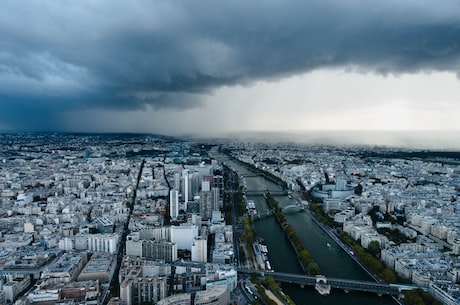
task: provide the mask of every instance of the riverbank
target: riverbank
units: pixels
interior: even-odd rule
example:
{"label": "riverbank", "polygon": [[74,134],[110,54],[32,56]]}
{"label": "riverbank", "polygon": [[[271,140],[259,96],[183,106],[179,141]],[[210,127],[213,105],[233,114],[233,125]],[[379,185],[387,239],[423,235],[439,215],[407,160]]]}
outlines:
{"label": "riverbank", "polygon": [[[305,213],[295,213],[293,214],[285,214],[287,220],[291,226],[295,228],[299,238],[316,260],[322,271],[326,276],[364,280],[368,279],[367,274],[348,257],[343,255],[342,251],[328,235]],[[255,228],[258,236],[262,237],[269,250],[270,261],[275,272],[302,273],[295,253],[284,232],[274,217],[268,217],[254,222]],[[289,296],[298,304],[347,305],[351,304],[362,305],[374,304],[391,305],[397,304],[389,297],[365,293],[346,293],[340,290],[335,290],[327,297],[321,296],[314,288],[308,287],[303,288],[294,284],[283,284],[282,288],[285,294]],[[262,193],[268,189],[273,190],[281,187],[259,175],[254,175],[250,169],[239,163],[225,157],[224,161],[240,175],[249,176],[245,179],[247,188]],[[254,195],[246,195],[255,202],[256,208],[262,211],[266,209],[266,201],[262,196]],[[292,204],[293,198],[288,198],[287,193],[286,196],[274,196],[280,202],[280,207]],[[327,241],[332,244],[331,248],[326,246]],[[243,221],[239,228],[243,231]]]}
{"label": "riverbank", "polygon": [[261,176],[270,181],[280,186],[284,189],[287,189],[287,183],[279,177],[270,172],[267,171],[259,168],[253,164],[246,162],[243,161],[236,158],[228,151],[226,151],[222,152],[232,160],[239,163],[241,165],[251,171],[261,175]]}
{"label": "riverbank", "polygon": [[[351,258],[352,258],[355,263],[364,271],[376,282],[382,282],[378,275],[373,272],[357,257],[355,255],[352,248],[348,244],[344,243],[340,237],[335,229],[332,229],[321,222],[311,210],[307,206],[304,210],[313,221],[331,238],[333,239],[336,244],[340,246],[343,251]],[[394,296],[390,296],[397,304],[402,305],[406,304],[400,299]]]}
{"label": "riverbank", "polygon": [[281,209],[277,200],[268,192],[265,196],[267,203],[271,208],[275,210],[274,216],[284,233],[289,242],[293,248],[297,256],[297,259],[304,273],[311,275],[316,275],[320,274],[320,269],[317,263],[313,259],[309,251],[305,248],[303,244],[298,237],[296,232],[293,227],[289,225],[286,219],[284,214]]}
{"label": "riverbank", "polygon": [[347,244],[342,241],[336,230],[332,229],[324,224],[318,219],[314,213],[312,213],[310,209],[306,208],[305,211],[318,226],[342,248],[361,268],[364,271],[376,282],[381,282],[378,276],[365,266],[355,255],[352,248]]}

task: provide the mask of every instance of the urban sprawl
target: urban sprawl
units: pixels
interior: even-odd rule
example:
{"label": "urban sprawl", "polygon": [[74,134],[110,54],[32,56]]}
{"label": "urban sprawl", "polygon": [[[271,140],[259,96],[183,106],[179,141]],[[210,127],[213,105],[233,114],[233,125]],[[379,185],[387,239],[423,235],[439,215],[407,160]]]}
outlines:
{"label": "urban sprawl", "polygon": [[[239,177],[239,186],[234,190],[229,181],[231,167],[221,161],[221,156],[270,175],[284,184],[287,195],[296,197],[302,209],[310,209],[310,204],[321,207],[322,212],[333,225],[331,231],[338,236],[346,236],[365,249],[378,247],[378,257],[385,266],[408,284],[420,287],[445,304],[458,304],[460,300],[460,203],[460,160],[456,154],[377,147],[340,147],[317,145],[252,143],[234,140],[210,141],[187,141],[151,135],[30,133],[26,134],[0,134],[0,304],[244,304],[257,301],[258,289],[247,277],[239,274],[239,266],[269,271],[267,265],[237,261],[236,248],[245,234],[244,218],[258,216],[252,201],[243,196],[241,204],[250,205],[243,215],[233,215],[227,207],[229,196],[244,191],[244,177]],[[252,248],[246,247],[245,252],[262,249],[265,257],[269,249],[257,242]],[[276,293],[266,292],[277,300]],[[228,217],[238,217],[233,223]],[[254,256],[245,254],[247,260]]]}

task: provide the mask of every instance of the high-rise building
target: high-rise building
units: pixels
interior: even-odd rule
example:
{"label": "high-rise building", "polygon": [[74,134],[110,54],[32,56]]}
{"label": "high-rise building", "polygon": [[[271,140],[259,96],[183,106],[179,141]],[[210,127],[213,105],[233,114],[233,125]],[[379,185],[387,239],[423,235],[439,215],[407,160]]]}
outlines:
{"label": "high-rise building", "polygon": [[176,189],[172,189],[170,192],[170,216],[174,219],[178,217],[179,213],[179,193]]}
{"label": "high-rise building", "polygon": [[174,175],[174,186],[173,188],[177,190],[181,189],[180,188],[181,182],[181,176],[180,172],[176,172]]}
{"label": "high-rise building", "polygon": [[204,191],[200,192],[200,214],[203,218],[208,219],[210,219],[212,215],[212,207],[213,209],[212,200],[212,193],[209,191]]}
{"label": "high-rise building", "polygon": [[199,192],[199,187],[200,189],[201,185],[198,172],[194,171],[189,174],[190,185],[189,194],[190,198],[191,198]]}
{"label": "high-rise building", "polygon": [[214,175],[213,178],[213,182],[212,187],[219,188],[219,198],[222,202],[224,186],[223,176],[221,175]]}
{"label": "high-rise building", "polygon": [[186,209],[188,201],[191,196],[189,196],[190,183],[189,182],[189,174],[188,170],[185,170],[182,172],[181,187],[182,198],[185,205],[185,209]]}
{"label": "high-rise building", "polygon": [[216,187],[212,187],[211,193],[212,191],[212,210],[215,211],[219,211],[220,208],[223,203],[220,196],[220,188]]}

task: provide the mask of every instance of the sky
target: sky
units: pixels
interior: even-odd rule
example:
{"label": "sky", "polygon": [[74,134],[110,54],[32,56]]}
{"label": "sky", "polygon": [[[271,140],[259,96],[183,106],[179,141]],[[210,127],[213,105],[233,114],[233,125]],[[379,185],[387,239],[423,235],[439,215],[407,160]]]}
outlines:
{"label": "sky", "polygon": [[264,0],[244,1],[236,0],[156,1],[102,0],[3,0],[0,5],[0,131],[147,132],[174,135],[194,134],[215,135],[244,131],[319,131],[330,130],[397,131],[460,131],[460,1],[396,0],[377,1],[359,0]]}

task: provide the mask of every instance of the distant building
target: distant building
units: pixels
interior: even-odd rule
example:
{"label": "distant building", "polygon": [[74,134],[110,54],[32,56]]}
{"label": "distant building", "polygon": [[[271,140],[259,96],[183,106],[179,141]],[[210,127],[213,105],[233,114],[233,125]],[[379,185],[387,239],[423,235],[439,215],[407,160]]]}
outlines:
{"label": "distant building", "polygon": [[88,250],[90,251],[99,252],[103,252],[113,254],[117,252],[117,247],[119,239],[119,238],[118,234],[90,234],[92,235],[87,235],[88,237]]}
{"label": "distant building", "polygon": [[75,235],[74,240],[74,246],[76,250],[87,250],[88,248],[88,238],[89,234],[85,234],[79,233]]}
{"label": "distant building", "polygon": [[26,276],[26,277],[16,279],[3,284],[3,290],[5,298],[8,304],[9,303],[13,303],[17,298],[19,294],[23,292],[26,288],[28,288],[31,282],[30,276]]}
{"label": "distant building", "polygon": [[115,269],[116,265],[115,256],[112,255],[99,253],[100,254],[94,254],[84,268],[78,277],[78,281],[98,280],[101,283],[109,283],[113,276]]}
{"label": "distant building", "polygon": [[177,244],[163,240],[161,241],[149,241],[143,240],[145,241],[141,241],[142,245],[142,257],[152,259],[156,259],[163,260],[166,262],[172,262],[177,260]]}
{"label": "distant building", "polygon": [[230,293],[226,286],[213,286],[208,290],[204,291],[200,291],[196,293],[194,303],[196,305],[204,305],[208,304],[219,305],[225,305],[229,304],[230,300]]}
{"label": "distant building", "polygon": [[113,233],[114,227],[114,222],[108,218],[104,216],[99,216],[101,217],[97,217],[96,222],[97,220],[97,227],[100,233]]}
{"label": "distant building", "polygon": [[209,304],[216,305],[226,305],[230,303],[230,294],[228,290],[225,286],[213,286],[206,290],[196,292],[194,296],[189,293],[180,294],[168,297],[162,300],[157,303],[159,305],[192,305],[190,304],[201,305]]}
{"label": "distant building", "polygon": [[59,300],[72,300],[76,303],[80,302],[84,302],[97,301],[100,293],[99,286],[99,282],[91,280],[90,281],[78,282],[74,282],[70,283],[59,289]]}
{"label": "distant building", "polygon": [[157,276],[149,277],[145,277],[141,267],[133,267],[121,283],[120,286],[120,305],[133,305],[150,303],[155,304],[166,297],[167,293],[167,277]]}
{"label": "distant building", "polygon": [[351,185],[347,185],[345,180],[341,179],[337,179],[335,184],[323,184],[319,187],[315,187],[313,190],[312,195],[319,198],[326,198],[339,199],[344,198],[350,196],[354,194],[354,189]]}
{"label": "distant building", "polygon": [[212,201],[212,195],[211,191],[201,191],[200,194],[200,216],[205,219],[210,219],[212,215],[213,202]]}
{"label": "distant building", "polygon": [[157,305],[188,305],[192,304],[192,295],[189,293],[180,293],[182,294],[173,295],[169,297],[163,299],[158,302]]}
{"label": "distant building", "polygon": [[28,222],[24,223],[24,233],[33,233],[35,232],[34,225],[32,223]]}

